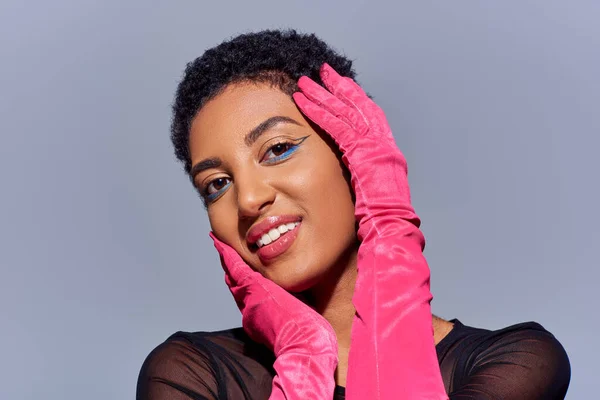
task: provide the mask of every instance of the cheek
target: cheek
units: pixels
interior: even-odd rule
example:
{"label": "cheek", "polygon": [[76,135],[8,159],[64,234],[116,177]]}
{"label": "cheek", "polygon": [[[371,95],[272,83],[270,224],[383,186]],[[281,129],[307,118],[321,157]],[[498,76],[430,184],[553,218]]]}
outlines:
{"label": "cheek", "polygon": [[307,213],[307,217],[311,220],[313,229],[312,235],[320,240],[329,240],[336,236],[348,234],[353,235],[355,229],[354,206],[351,189],[345,175],[345,171],[337,157],[329,148],[325,148],[309,162],[303,163],[302,173],[289,174],[287,183],[289,190],[294,192],[292,196]]}
{"label": "cheek", "polygon": [[242,243],[245,237],[245,232],[239,232],[240,226],[238,222],[238,215],[237,210],[225,202],[221,202],[209,208],[208,212],[208,216],[211,228],[213,232],[219,239],[233,248],[252,269],[261,272],[261,265],[257,257],[250,254],[244,242]]}
{"label": "cheek", "polygon": [[336,242],[347,242],[341,238],[350,238],[355,236],[355,224],[354,205],[352,193],[350,186],[345,176],[345,171],[342,167],[337,158],[333,157],[333,161],[329,163],[326,170],[328,173],[323,173],[320,194],[318,198],[321,210],[320,217],[323,222],[322,226],[326,228],[322,233],[327,243]]}
{"label": "cheek", "polygon": [[[237,214],[227,210],[223,207],[219,207],[219,205],[214,205],[208,209],[208,216],[211,228],[214,234],[222,241],[234,248],[239,254],[241,250],[239,242],[239,238],[237,234],[238,225],[237,222]],[[236,217],[232,217],[233,214]]]}

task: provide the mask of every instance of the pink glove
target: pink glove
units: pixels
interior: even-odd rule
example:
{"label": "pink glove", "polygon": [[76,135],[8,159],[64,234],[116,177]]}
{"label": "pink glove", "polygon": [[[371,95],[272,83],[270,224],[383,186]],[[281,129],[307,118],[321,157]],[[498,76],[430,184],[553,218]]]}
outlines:
{"label": "pink glove", "polygon": [[336,335],[329,322],[318,313],[282,288],[249,267],[234,249],[219,240],[211,233],[214,244],[220,254],[225,272],[225,280],[242,314],[242,326],[252,340],[266,345],[273,351],[276,357],[274,367],[276,374],[273,381],[270,399],[305,400],[311,399],[332,400],[335,386],[334,374],[338,361],[338,352]]}
{"label": "pink glove", "polygon": [[307,77],[300,78],[298,85],[302,93],[294,93],[294,99],[303,113],[327,132],[336,142],[343,154],[343,160],[349,169],[356,198],[355,213],[359,225],[358,236],[361,241],[358,254],[358,274],[353,301],[356,311],[352,327],[346,399],[447,399],[435,350],[430,302],[432,298],[429,287],[430,272],[423,254],[424,238],[419,228],[420,222],[411,205],[405,158],[396,145],[383,111],[375,104],[353,80],[338,75],[327,63],[321,70],[321,78],[329,92]]}

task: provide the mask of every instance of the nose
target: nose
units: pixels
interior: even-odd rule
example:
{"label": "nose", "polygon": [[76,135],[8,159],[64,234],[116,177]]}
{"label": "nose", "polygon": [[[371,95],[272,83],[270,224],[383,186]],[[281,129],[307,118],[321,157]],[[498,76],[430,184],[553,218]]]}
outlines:
{"label": "nose", "polygon": [[254,174],[248,174],[238,178],[236,183],[237,195],[238,214],[240,218],[249,218],[256,217],[264,213],[274,201],[276,196],[276,191],[266,178],[255,172]]}

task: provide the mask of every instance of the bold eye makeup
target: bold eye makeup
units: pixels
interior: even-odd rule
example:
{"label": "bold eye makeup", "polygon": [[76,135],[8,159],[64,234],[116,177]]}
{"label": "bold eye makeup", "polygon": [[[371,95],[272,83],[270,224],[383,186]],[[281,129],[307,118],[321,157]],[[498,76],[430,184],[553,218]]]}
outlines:
{"label": "bold eye makeup", "polygon": [[202,189],[201,194],[205,202],[205,205],[214,201],[217,199],[228,189],[232,182],[230,178],[224,177],[219,177],[212,180]]}
{"label": "bold eye makeup", "polygon": [[298,150],[300,145],[310,136],[307,136],[295,139],[283,138],[274,138],[275,143],[267,143],[268,147],[261,159],[261,163],[269,165],[276,164],[287,159]]}
{"label": "bold eye makeup", "polygon": [[[294,139],[283,137],[276,137],[265,143],[261,148],[267,147],[260,159],[260,163],[264,165],[275,165],[288,159],[298,150],[300,146],[310,135]],[[221,176],[207,182],[205,186],[200,191],[205,207],[219,198],[228,190],[232,183],[232,178]]]}

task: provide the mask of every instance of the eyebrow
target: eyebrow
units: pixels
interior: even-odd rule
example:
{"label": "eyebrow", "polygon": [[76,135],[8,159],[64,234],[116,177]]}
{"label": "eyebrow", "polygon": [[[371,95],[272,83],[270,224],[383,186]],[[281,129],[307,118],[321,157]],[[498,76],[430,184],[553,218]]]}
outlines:
{"label": "eyebrow", "polygon": [[[244,141],[247,146],[253,145],[263,133],[264,133],[281,123],[290,123],[298,126],[302,126],[302,124],[291,118],[286,116],[275,116],[267,119],[251,130],[245,137]],[[197,163],[191,168],[190,173],[191,178],[194,179],[196,175],[208,169],[221,167],[222,163],[221,158],[208,158]]]}
{"label": "eyebrow", "polygon": [[197,163],[191,168],[190,173],[192,180],[194,179],[196,175],[205,170],[213,168],[217,168],[221,166],[223,164],[222,163],[221,159],[217,158],[210,158],[201,161]]}
{"label": "eyebrow", "polygon": [[264,133],[270,129],[281,123],[287,123],[294,124],[298,126],[303,126],[298,122],[290,117],[284,116],[275,116],[267,119],[254,128],[246,135],[245,140],[246,145],[250,146],[255,143],[258,138]]}

